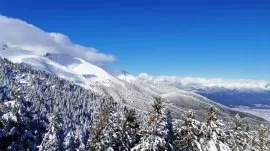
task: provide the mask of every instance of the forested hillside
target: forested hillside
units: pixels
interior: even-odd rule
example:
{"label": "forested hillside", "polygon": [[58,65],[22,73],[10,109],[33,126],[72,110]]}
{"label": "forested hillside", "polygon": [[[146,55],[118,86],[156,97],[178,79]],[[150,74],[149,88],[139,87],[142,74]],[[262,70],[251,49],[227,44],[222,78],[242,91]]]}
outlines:
{"label": "forested hillside", "polygon": [[0,134],[0,146],[1,150],[43,150],[47,151],[78,150],[104,151],[105,150],[116,151],[120,150],[127,151],[131,150],[135,151],[142,150],[169,150],[220,151],[241,151],[245,150],[264,151],[269,150],[269,127],[263,125],[257,129],[253,129],[251,125],[243,124],[239,115],[236,115],[235,119],[229,123],[223,123],[220,117],[222,111],[214,106],[210,106],[204,110],[204,118],[199,121],[194,112],[195,111],[187,111],[183,114],[172,116],[169,107],[163,103],[162,98],[157,97],[148,113],[124,104],[116,100],[109,96],[101,96],[87,89],[81,87],[44,71],[31,69],[28,65],[22,64],[14,64],[5,59],[0,59]]}
{"label": "forested hillside", "polygon": [[[32,146],[39,145],[45,137],[51,134],[54,135],[53,131],[57,131],[60,133],[56,138],[67,142],[80,134],[83,137],[88,134],[88,130],[98,109],[105,103],[108,98],[101,97],[96,95],[89,90],[84,89],[65,80],[59,78],[53,75],[40,70],[34,70],[23,64],[14,64],[5,59],[0,59],[0,86],[1,108],[0,112],[1,116],[1,126],[5,126],[1,128],[1,138],[0,140],[1,148],[7,147],[5,141],[14,141],[12,145],[23,145],[17,147],[21,147],[25,146],[20,142],[25,142],[24,137],[35,142],[27,144]],[[8,135],[16,135],[13,137],[4,137]],[[20,150],[21,149],[16,147],[15,150]],[[27,134],[17,134],[22,132]],[[53,122],[59,123],[54,125]],[[57,128],[52,127],[57,125]]]}

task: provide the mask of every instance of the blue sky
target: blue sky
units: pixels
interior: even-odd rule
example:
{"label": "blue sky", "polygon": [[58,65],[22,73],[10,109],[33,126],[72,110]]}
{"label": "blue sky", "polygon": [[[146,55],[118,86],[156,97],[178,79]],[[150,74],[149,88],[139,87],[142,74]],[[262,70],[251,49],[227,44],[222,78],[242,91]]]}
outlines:
{"label": "blue sky", "polygon": [[117,62],[108,64],[109,68],[124,69],[134,74],[145,72],[155,75],[175,75],[186,76],[207,77],[212,78],[216,77],[237,79],[238,78],[263,79],[270,80],[270,1],[264,0],[245,0],[241,1],[237,0],[214,0],[210,1],[204,0],[174,1],[166,0],[130,0],[116,1],[110,0],[106,1],[98,0],[79,0],[75,1],[53,0],[26,0],[22,1],[8,0],[0,0],[0,13],[7,16],[18,18],[34,25],[48,32],[59,32],[68,35],[75,42],[87,46],[96,48],[102,52],[113,54],[118,58]]}

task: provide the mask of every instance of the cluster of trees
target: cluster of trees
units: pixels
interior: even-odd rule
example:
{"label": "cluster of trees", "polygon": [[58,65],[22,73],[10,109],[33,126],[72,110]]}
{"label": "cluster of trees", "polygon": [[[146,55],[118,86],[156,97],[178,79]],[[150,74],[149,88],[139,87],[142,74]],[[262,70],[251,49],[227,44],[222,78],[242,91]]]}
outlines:
{"label": "cluster of trees", "polygon": [[[66,80],[64,80],[52,74],[50,74],[41,70],[34,70],[24,64],[15,64],[5,59],[0,58],[0,150],[36,150],[41,147],[43,150],[55,150],[55,148],[43,148],[42,145],[60,142],[60,143],[64,149],[69,148],[73,141],[76,147],[76,143],[77,140],[87,141],[89,131],[89,127],[93,121],[94,113],[95,115],[103,102],[107,102],[107,97],[102,97],[97,94],[85,89]],[[60,141],[54,141],[55,139]]]}
{"label": "cluster of trees", "polygon": [[[270,150],[269,128],[263,125],[256,131],[250,129],[248,125],[243,124],[239,115],[235,116],[232,126],[228,128],[219,120],[218,111],[215,107],[210,106],[206,109],[205,120],[201,121],[196,120],[193,111],[187,111],[177,120],[172,118],[170,111],[165,109],[160,98],[157,98],[152,107],[152,109],[149,113],[145,121],[138,120],[135,110],[131,109],[127,110],[123,115],[115,114],[112,106],[107,106],[107,108],[100,113],[100,118],[93,123],[92,136],[88,139],[90,150],[111,150],[138,151],[143,150],[148,151],[173,151],[177,150],[186,151],[265,151]],[[103,120],[105,116],[107,120]]]}
{"label": "cluster of trees", "polygon": [[19,97],[14,100],[6,102],[0,102],[0,150],[25,150],[27,149],[32,150],[36,150],[36,147],[38,143],[42,141],[43,137],[43,135],[42,134],[46,132],[46,128],[41,119],[35,118],[40,115],[31,111],[31,104],[30,104],[20,97]]}
{"label": "cluster of trees", "polygon": [[152,106],[152,110],[147,114],[147,118],[143,119],[137,114],[136,110],[124,107],[123,110],[119,111],[120,106],[110,98],[102,103],[100,108],[96,113],[93,118],[92,124],[88,128],[86,134],[81,130],[70,130],[65,134],[62,117],[55,112],[51,114],[49,121],[49,126],[46,128],[43,122],[32,117],[36,115],[28,109],[32,105],[25,102],[23,98],[19,97],[14,101],[10,101],[0,104],[0,148],[4,150],[29,150],[60,151],[64,150],[79,151],[139,151],[143,150],[148,151],[204,151],[266,151],[270,149],[269,128],[262,125],[259,130],[255,131],[250,130],[249,125],[243,125],[240,117],[236,115],[233,122],[233,126],[226,128],[224,124],[219,120],[218,111],[215,107],[210,106],[206,109],[205,120],[201,121],[196,120],[193,111],[187,111],[178,119],[173,118],[170,111],[164,107],[160,98],[156,98]]}
{"label": "cluster of trees", "polygon": [[150,151],[173,151],[177,150],[190,151],[265,151],[270,150],[269,133],[268,127],[262,125],[258,130],[251,130],[248,125],[243,124],[240,117],[236,115],[233,121],[233,126],[229,127],[225,126],[219,119],[218,114],[218,110],[212,106],[206,109],[204,122],[196,120],[195,115],[193,111],[188,111],[178,117],[174,118],[171,113],[162,103],[161,98],[156,98],[151,110],[147,114],[142,112],[115,102],[112,98],[101,97],[92,92],[43,71],[34,70],[23,64],[13,64],[7,60],[0,57],[0,150],[29,150],[60,151],[65,150],[76,151],[137,151],[141,150]]}

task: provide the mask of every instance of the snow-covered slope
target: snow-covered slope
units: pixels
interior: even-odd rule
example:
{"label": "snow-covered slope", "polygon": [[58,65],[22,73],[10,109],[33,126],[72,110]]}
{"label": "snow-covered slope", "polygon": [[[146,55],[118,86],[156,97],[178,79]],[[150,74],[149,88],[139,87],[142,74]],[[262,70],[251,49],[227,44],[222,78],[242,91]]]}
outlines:
{"label": "snow-covered slope", "polygon": [[44,56],[38,54],[33,51],[24,50],[20,48],[16,47],[11,47],[5,44],[0,44],[0,56],[9,60],[15,63],[25,63],[31,65],[33,68],[47,71],[51,73],[53,73],[60,77],[74,82],[82,86],[87,87],[88,87],[88,85],[86,79],[71,70],[64,66]]}
{"label": "snow-covered slope", "polygon": [[[132,139],[133,145],[124,150],[132,150],[130,148],[141,150],[156,150],[162,146],[162,150],[181,150],[183,145],[179,146],[178,141],[185,141],[186,137],[199,138],[190,140],[197,145],[191,148],[203,148],[208,151],[215,150],[228,151],[235,146],[230,145],[235,138],[230,136],[234,129],[225,127],[221,121],[208,118],[206,124],[205,119],[201,122],[193,118],[193,112],[187,112],[182,115],[182,120],[172,118],[168,112],[166,115],[162,107],[159,111],[151,112],[149,117],[142,112],[138,110],[132,115],[126,114],[135,110],[130,110],[123,104],[114,102],[110,104],[110,96],[102,97],[93,92],[44,71],[38,70],[33,70],[30,66],[23,64],[15,64],[5,59],[0,58],[0,84],[0,96],[1,100],[0,105],[0,116],[1,132],[0,147],[5,149],[18,150],[26,150],[23,148],[34,150],[68,150],[78,148],[81,150],[93,146],[96,134],[103,136],[97,143],[101,143],[106,144],[107,140],[113,143],[112,147],[109,146],[110,150],[123,150],[116,148],[114,144],[118,146],[124,146],[131,143],[126,138]],[[170,93],[165,92],[163,98],[171,98],[177,102],[182,100],[177,100],[178,97],[182,98],[185,93],[174,92]],[[140,131],[135,130],[131,133],[125,129],[122,123],[127,120],[126,116],[133,117],[128,124],[131,124]],[[215,119],[216,115],[216,108],[208,108],[207,113],[211,113],[209,116]],[[187,93],[190,101],[199,101],[198,96]],[[125,73],[122,77],[128,76],[124,79],[131,79],[139,85],[138,81],[131,75]],[[253,131],[245,131],[245,134],[253,136],[255,134],[254,138],[258,138],[257,133]],[[171,107],[171,109],[181,109],[176,105],[171,105],[167,100],[166,105]],[[217,105],[222,112],[226,112],[226,109]],[[151,120],[153,116],[157,116],[159,120]],[[159,108],[157,100],[155,103],[155,109]],[[123,134],[128,134],[128,137],[123,137]],[[102,133],[94,133],[99,131],[101,128]],[[188,129],[189,133],[182,133]],[[179,136],[180,134],[181,138],[168,136]],[[140,134],[140,137],[132,137],[137,135]],[[95,150],[107,150],[105,149],[92,149]],[[258,121],[253,119],[253,123]],[[181,117],[178,113],[177,118]],[[104,118],[104,115],[110,119]],[[146,82],[145,86],[149,85]],[[172,149],[166,149],[167,147]]]}
{"label": "snow-covered slope", "polygon": [[90,81],[100,82],[104,84],[108,84],[112,82],[113,83],[121,85],[123,84],[120,80],[111,75],[103,69],[102,68],[92,64],[80,58],[74,57],[72,57],[67,54],[60,54],[52,53],[48,53],[47,52],[46,57],[64,66],[73,72],[77,74],[82,76]]}
{"label": "snow-covered slope", "polygon": [[174,113],[176,114],[189,109],[196,110],[199,118],[203,118],[204,114],[203,112],[205,108],[210,105],[214,105],[218,107],[222,110],[227,110],[221,114],[225,120],[232,116],[229,109],[206,98],[192,92],[181,90],[175,87],[156,83],[146,80],[142,80],[132,75],[127,72],[123,72],[117,76],[114,76],[102,68],[95,65],[81,58],[73,57],[68,54],[56,53],[46,53],[45,55],[41,55],[32,51],[10,46],[5,44],[1,44],[0,52],[0,56],[17,63],[25,63],[36,69],[44,70],[60,77],[66,79],[93,91],[101,95],[108,96],[112,96],[117,101],[136,108],[143,111],[148,111],[156,97],[160,97],[164,99],[166,105],[173,109]]}

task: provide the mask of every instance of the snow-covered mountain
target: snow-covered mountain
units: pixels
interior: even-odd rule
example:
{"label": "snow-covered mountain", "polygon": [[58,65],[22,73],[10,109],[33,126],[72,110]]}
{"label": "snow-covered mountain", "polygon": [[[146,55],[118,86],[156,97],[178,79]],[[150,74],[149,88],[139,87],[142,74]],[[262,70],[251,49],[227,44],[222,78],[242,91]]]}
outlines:
{"label": "snow-covered mountain", "polygon": [[0,50],[0,56],[8,59],[16,63],[24,63],[30,65],[32,68],[46,71],[59,77],[70,81],[103,96],[113,96],[114,100],[136,108],[143,111],[148,111],[151,107],[151,105],[155,99],[155,97],[159,97],[163,98],[167,106],[173,109],[174,113],[179,113],[185,110],[190,109],[196,110],[200,118],[202,118],[204,113],[203,112],[206,107],[210,105],[214,105],[227,112],[222,112],[223,119],[227,119],[231,117],[230,109],[227,108],[195,93],[182,90],[174,87],[161,84],[155,84],[151,82],[141,80],[134,76],[126,72],[121,72],[118,76],[114,76],[102,68],[88,62],[80,58],[72,57],[68,54],[46,53],[45,55],[41,55],[29,50],[24,50],[20,48],[9,46],[6,44],[2,44]]}
{"label": "snow-covered mountain", "polygon": [[245,106],[255,108],[269,108],[270,104],[270,89],[268,81],[256,80],[246,80],[242,79],[238,80],[213,79],[199,78],[186,77],[168,76],[153,76],[143,73],[138,76],[139,79],[147,81],[150,81],[154,83],[164,84],[172,86],[185,90],[191,91],[202,95],[216,102],[223,104],[227,106]]}
{"label": "snow-covered mountain", "polygon": [[[257,127],[259,123],[267,123],[263,119],[249,114],[233,110],[196,93],[145,78],[134,76],[125,71],[115,75],[102,68],[102,63],[114,60],[114,56],[101,53],[94,49],[81,46],[73,43],[67,36],[57,33],[47,33],[36,27],[20,20],[0,16],[0,121],[0,148],[15,150],[101,150],[178,150],[195,148],[199,150],[210,151],[215,150],[228,151],[240,145],[236,142],[239,134],[243,132],[239,125],[236,132],[227,128],[221,123],[220,118],[229,125],[236,114],[241,115],[244,124],[248,123],[253,127]],[[243,136],[252,139],[262,138],[257,132],[252,138],[250,134]],[[7,32],[6,29],[14,29],[14,32]],[[249,145],[246,141],[241,147]],[[257,141],[255,148],[259,147]],[[190,143],[186,145],[181,142]]]}
{"label": "snow-covered mountain", "polygon": [[115,60],[114,56],[102,53],[93,48],[86,47],[73,43],[68,36],[58,33],[48,33],[32,25],[20,20],[0,15],[0,57],[5,58],[15,63],[24,63],[30,65],[32,68],[46,71],[81,86],[94,92],[99,95],[108,96],[112,96],[117,101],[144,111],[148,111],[156,97],[162,97],[167,106],[173,109],[174,113],[178,113],[188,109],[198,110],[196,111],[200,119],[204,116],[204,108],[210,105],[214,105],[226,111],[221,113],[224,119],[231,117],[231,110],[204,97],[195,93],[189,91],[181,90],[175,87],[153,82],[148,80],[144,80],[124,72],[117,75],[113,75],[102,68],[102,63]]}
{"label": "snow-covered mountain", "polygon": [[[139,124],[143,128],[138,132],[131,131],[139,136],[131,139],[138,141],[132,142],[135,150],[151,149],[156,150],[162,146],[166,150],[165,148],[174,148],[173,150],[181,149],[182,145],[172,147],[180,141],[186,141],[186,136],[199,137],[200,140],[192,139],[186,142],[193,141],[191,142],[197,145],[189,147],[196,148],[205,148],[202,150],[209,151],[216,150],[221,147],[220,151],[229,151],[238,143],[234,143],[230,146],[231,142],[237,141],[235,137],[239,135],[243,131],[236,131],[225,129],[223,124],[216,120],[217,113],[214,106],[218,108],[222,118],[231,117],[235,112],[221,105],[215,103],[197,94],[180,90],[176,88],[160,84],[156,85],[149,82],[144,82],[125,72],[119,76],[119,80],[124,79],[129,82],[125,83],[127,88],[136,93],[138,99],[130,102],[133,96],[122,102],[113,97],[118,103],[109,108],[110,104],[110,95],[115,93],[116,90],[108,91],[107,87],[101,87],[109,94],[102,96],[87,89],[79,86],[73,82],[59,78],[55,73],[48,73],[49,71],[31,69],[31,65],[19,64],[13,64],[6,59],[0,59],[0,96],[1,100],[0,105],[0,147],[18,150],[24,150],[25,148],[33,150],[69,150],[73,148],[80,150],[84,150],[90,147],[96,147],[92,150],[104,150],[103,147],[116,147],[124,145],[127,142],[118,143],[113,141],[131,140],[122,135],[119,135],[119,128],[122,128],[123,115],[127,109],[135,107],[137,114],[141,115],[137,122],[145,123],[147,125]],[[163,109],[155,113],[151,108],[150,120],[156,116],[159,118],[149,123],[143,119],[148,117],[143,113],[148,110],[144,110],[142,98],[144,93],[137,91],[143,91],[151,96],[151,93],[161,96],[164,100],[164,104],[169,109],[176,112],[174,117],[183,119],[178,126],[176,121],[172,122],[171,115],[165,115]],[[177,111],[192,109],[197,112],[211,113],[207,119],[208,122],[200,122],[194,119],[193,112],[187,112],[181,116]],[[238,112],[251,125],[258,123],[265,123],[259,118]],[[241,136],[250,139],[256,139],[260,137],[255,131],[253,137],[250,130],[249,134]],[[104,139],[95,142],[96,137],[94,132],[100,132],[96,134]],[[99,88],[98,85],[102,86],[102,82],[95,85],[91,85],[92,89]],[[212,107],[204,111],[200,108],[207,105]],[[175,124],[176,135],[171,129],[174,126],[170,124]],[[190,134],[182,133],[188,129]],[[119,93],[118,96],[127,97],[122,95],[125,93]],[[181,133],[181,138],[173,138],[177,136]],[[159,110],[159,105],[156,104],[155,108]],[[258,140],[254,146],[258,148]],[[135,135],[131,133],[128,138]],[[139,103],[142,106],[134,106]],[[204,139],[210,135],[210,139]],[[116,149],[110,148],[110,150],[120,150]],[[135,115],[130,115],[133,119]],[[167,137],[173,141],[168,141]],[[249,141],[244,143],[249,145]],[[122,90],[126,93],[128,90]],[[156,133],[156,125],[158,129]],[[226,140],[222,139],[226,136]]]}

